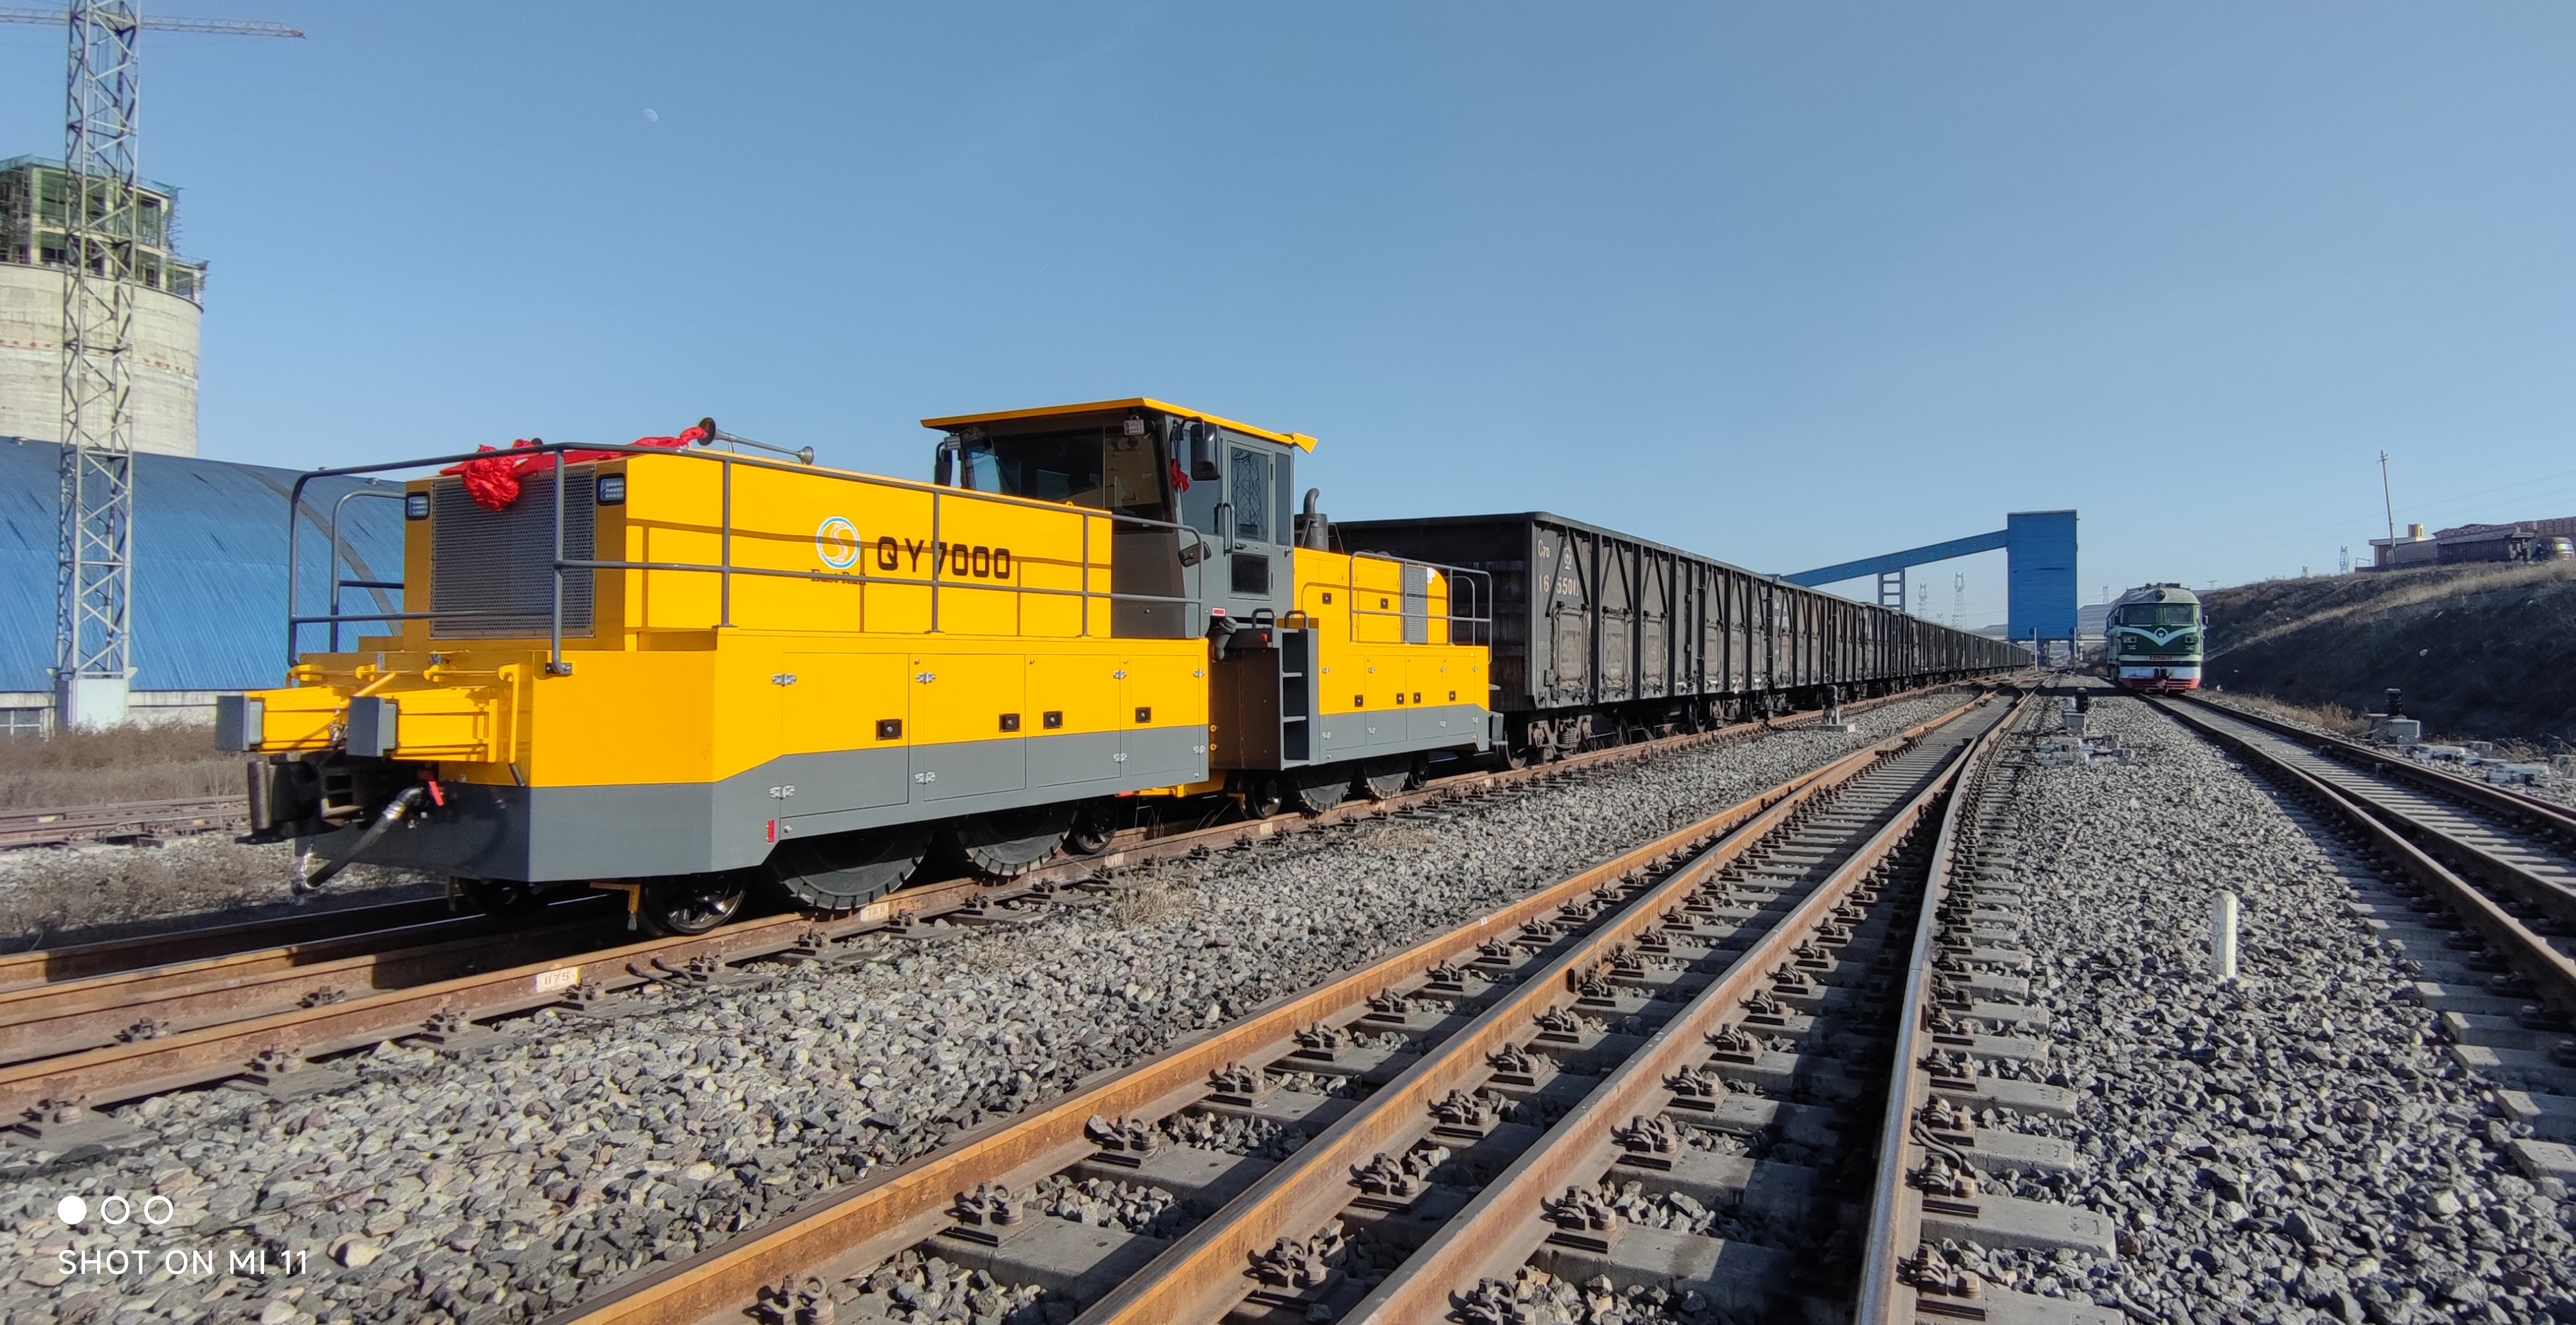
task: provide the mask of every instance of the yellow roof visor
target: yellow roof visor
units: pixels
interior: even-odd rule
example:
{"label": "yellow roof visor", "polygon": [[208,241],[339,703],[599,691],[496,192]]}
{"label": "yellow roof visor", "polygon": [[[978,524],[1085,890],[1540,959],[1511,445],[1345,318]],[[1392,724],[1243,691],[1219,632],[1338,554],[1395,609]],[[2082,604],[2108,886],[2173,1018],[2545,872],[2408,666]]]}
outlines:
{"label": "yellow roof visor", "polygon": [[1301,434],[1276,432],[1148,398],[1130,398],[1089,403],[935,418],[922,420],[924,427],[946,431],[987,424],[1134,409],[1152,410],[1213,425],[1234,432],[1300,448],[1311,453],[1317,444],[1315,438]]}

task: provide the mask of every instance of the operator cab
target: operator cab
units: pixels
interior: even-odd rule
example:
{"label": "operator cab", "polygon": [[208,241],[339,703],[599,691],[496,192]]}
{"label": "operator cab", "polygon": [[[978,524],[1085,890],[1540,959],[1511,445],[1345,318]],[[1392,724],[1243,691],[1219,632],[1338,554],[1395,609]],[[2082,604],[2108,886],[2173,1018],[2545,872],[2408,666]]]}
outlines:
{"label": "operator cab", "polygon": [[1112,540],[1113,631],[1121,637],[1186,638],[1222,631],[1236,623],[1273,623],[1293,610],[1295,524],[1291,505],[1296,454],[1314,448],[1314,438],[1273,432],[1144,398],[924,420],[924,426],[949,434],[938,446],[934,481],[943,486],[1089,507],[1118,517]]}

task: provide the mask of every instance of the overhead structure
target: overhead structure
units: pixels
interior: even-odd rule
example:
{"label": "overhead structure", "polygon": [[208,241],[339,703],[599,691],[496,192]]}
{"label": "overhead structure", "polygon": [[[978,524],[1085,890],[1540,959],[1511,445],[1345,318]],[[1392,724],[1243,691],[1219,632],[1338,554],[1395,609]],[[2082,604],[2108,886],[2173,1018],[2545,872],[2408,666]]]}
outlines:
{"label": "overhead structure", "polygon": [[2041,654],[2047,644],[2064,641],[2071,653],[2077,629],[2077,511],[2010,512],[2006,529],[1837,564],[1779,577],[1791,584],[1814,587],[1874,576],[1880,604],[1903,608],[1907,568],[1995,550],[2005,550],[2008,560],[2008,629],[2010,638]]}
{"label": "overhead structure", "polygon": [[66,11],[0,9],[0,21],[66,25],[69,41],[65,166],[71,185],[64,228],[63,387],[60,552],[56,633],[57,723],[81,728],[122,724],[131,675],[130,623],[134,440],[130,398],[129,354],[145,230],[138,209],[137,36],[143,28],[201,33],[301,38],[302,31],[276,24],[189,19],[143,19],[126,0],[75,0]]}

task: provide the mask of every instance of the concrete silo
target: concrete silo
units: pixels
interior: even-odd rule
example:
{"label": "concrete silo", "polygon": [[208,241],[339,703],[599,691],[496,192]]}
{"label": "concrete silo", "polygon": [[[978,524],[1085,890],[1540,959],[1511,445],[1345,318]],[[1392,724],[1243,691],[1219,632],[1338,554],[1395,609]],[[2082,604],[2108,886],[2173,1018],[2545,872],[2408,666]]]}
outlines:
{"label": "concrete silo", "polygon": [[[59,442],[62,434],[63,230],[72,189],[60,161],[22,156],[0,161],[0,437]],[[175,190],[147,181],[138,192],[138,241],[130,259],[136,291],[128,364],[133,438],[139,452],[191,456],[197,452],[199,338],[205,265],[181,260],[175,254]]]}

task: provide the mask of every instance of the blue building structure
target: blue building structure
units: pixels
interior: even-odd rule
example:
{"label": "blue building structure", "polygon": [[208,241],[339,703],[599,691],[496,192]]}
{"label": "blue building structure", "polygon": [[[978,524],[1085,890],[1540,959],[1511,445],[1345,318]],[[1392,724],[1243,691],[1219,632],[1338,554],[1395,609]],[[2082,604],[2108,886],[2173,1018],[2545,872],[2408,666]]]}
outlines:
{"label": "blue building structure", "polygon": [[[280,684],[286,668],[287,507],[298,471],[168,455],[138,454],[134,472],[131,712],[142,721],[210,719],[216,695]],[[16,734],[48,730],[51,724],[59,554],[60,445],[0,437],[0,731]],[[360,489],[400,496],[400,484],[325,478],[307,486],[298,551],[300,611],[318,616],[330,601],[329,525],[336,507],[349,558],[337,578],[392,582],[401,579],[403,521],[399,500],[340,499]],[[401,611],[400,590],[348,589],[346,611]]]}
{"label": "blue building structure", "polygon": [[2009,512],[2006,529],[1782,576],[1786,582],[1811,587],[1875,576],[1881,605],[1905,609],[1906,568],[1994,550],[2005,550],[2008,560],[2008,629],[2010,638],[2040,652],[2043,645],[2064,640],[2071,654],[2077,634],[2077,511]]}

